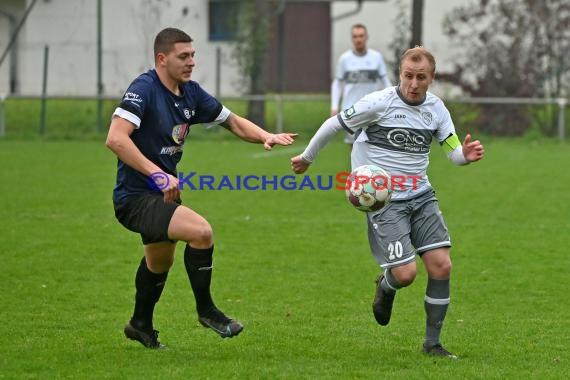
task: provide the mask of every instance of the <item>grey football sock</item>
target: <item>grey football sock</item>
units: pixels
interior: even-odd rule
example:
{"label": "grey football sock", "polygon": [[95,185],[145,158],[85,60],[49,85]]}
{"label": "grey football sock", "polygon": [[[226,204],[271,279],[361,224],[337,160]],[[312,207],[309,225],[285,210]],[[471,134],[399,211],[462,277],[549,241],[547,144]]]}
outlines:
{"label": "grey football sock", "polygon": [[424,345],[426,347],[430,347],[438,344],[442,327],[450,301],[450,280],[437,280],[429,278],[428,281],[424,303],[426,315],[426,333]]}
{"label": "grey football sock", "polygon": [[403,287],[396,279],[393,275],[390,269],[388,269],[384,272],[384,276],[380,284],[383,290],[388,294],[395,294],[395,292],[399,289]]}

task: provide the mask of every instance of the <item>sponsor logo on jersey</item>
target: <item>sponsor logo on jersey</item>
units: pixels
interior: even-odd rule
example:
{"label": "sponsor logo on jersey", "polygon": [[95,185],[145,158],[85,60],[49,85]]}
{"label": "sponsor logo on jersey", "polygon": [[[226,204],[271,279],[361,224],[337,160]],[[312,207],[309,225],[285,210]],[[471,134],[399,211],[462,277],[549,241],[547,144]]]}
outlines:
{"label": "sponsor logo on jersey", "polygon": [[173,155],[175,154],[183,151],[183,147],[181,144],[180,146],[176,146],[162,147],[160,154],[169,155]]}
{"label": "sponsor logo on jersey", "polygon": [[431,125],[433,118],[431,112],[423,112],[422,110],[421,114],[423,122],[427,125]]}
{"label": "sponsor logo on jersey", "polygon": [[379,77],[379,73],[375,70],[357,70],[355,71],[349,71],[345,73],[343,80],[347,83],[374,83]]}
{"label": "sponsor logo on jersey", "polygon": [[371,126],[366,130],[367,142],[371,144],[387,150],[417,154],[428,154],[430,150],[430,146],[432,139],[432,131],[425,129],[418,129],[399,127],[392,128],[388,127],[383,127],[377,124]]}
{"label": "sponsor logo on jersey", "polygon": [[186,137],[189,131],[189,129],[188,124],[178,124],[173,127],[172,133],[172,137],[175,143],[180,145],[183,144]]}
{"label": "sponsor logo on jersey", "polygon": [[356,113],[356,109],[355,111],[354,106],[351,106],[351,107],[345,110],[344,113],[344,117],[345,119],[349,119]]}
{"label": "sponsor logo on jersey", "polygon": [[399,119],[405,119],[406,117],[406,115],[400,114],[396,114],[395,113],[394,118]]}
{"label": "sponsor logo on jersey", "polygon": [[142,99],[138,94],[131,92],[126,92],[123,98],[123,101],[131,102],[134,105],[138,107],[140,107],[138,103],[142,103],[143,100]]}
{"label": "sponsor logo on jersey", "polygon": [[413,153],[425,153],[429,152],[429,143],[425,137],[419,133],[412,129],[407,129],[397,128],[390,130],[387,134],[387,138],[390,144],[397,149]]}

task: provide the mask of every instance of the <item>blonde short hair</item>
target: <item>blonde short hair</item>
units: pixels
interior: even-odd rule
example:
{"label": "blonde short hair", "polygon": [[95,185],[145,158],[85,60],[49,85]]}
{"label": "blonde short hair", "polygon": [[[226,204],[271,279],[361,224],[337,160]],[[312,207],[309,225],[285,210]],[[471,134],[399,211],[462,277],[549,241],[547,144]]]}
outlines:
{"label": "blonde short hair", "polygon": [[426,49],[422,46],[416,46],[407,50],[403,53],[400,59],[400,71],[403,61],[409,59],[415,62],[419,62],[425,58],[429,63],[432,67],[432,73],[435,73],[436,66],[436,62],[434,56]]}

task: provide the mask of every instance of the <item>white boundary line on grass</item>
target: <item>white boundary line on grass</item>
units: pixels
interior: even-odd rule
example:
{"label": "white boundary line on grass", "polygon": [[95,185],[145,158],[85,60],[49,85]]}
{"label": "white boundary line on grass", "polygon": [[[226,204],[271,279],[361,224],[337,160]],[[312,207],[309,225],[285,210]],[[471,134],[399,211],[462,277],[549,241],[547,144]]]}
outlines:
{"label": "white boundary line on grass", "polygon": [[266,151],[258,153],[253,154],[252,153],[251,158],[255,159],[266,158],[270,158],[276,156],[288,155],[294,152],[301,152],[305,149],[303,148],[295,147],[285,148],[281,148],[277,146],[275,146],[272,151]]}

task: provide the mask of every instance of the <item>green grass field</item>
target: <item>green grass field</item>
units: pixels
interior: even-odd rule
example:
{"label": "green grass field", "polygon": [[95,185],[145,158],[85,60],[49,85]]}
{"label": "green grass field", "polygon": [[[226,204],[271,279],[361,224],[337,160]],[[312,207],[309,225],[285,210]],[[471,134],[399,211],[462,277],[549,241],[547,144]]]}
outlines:
{"label": "green grass field", "polygon": [[[567,236],[570,225],[567,188],[570,181],[570,151],[567,144],[549,140],[530,141],[493,139],[486,142],[487,158],[480,163],[460,169],[447,162],[441,150],[434,149],[430,174],[452,235],[454,262],[451,305],[442,336],[446,347],[460,356],[458,362],[425,357],[420,351],[424,330],[423,296],[426,277],[422,267],[415,283],[397,294],[392,322],[386,327],[377,326],[370,311],[375,279],[379,271],[368,250],[364,215],[350,208],[341,191],[207,191],[184,191],[183,202],[205,216],[214,228],[216,245],[213,293],[221,309],[244,322],[245,330],[238,338],[223,340],[197,323],[194,304],[182,260],[182,244],[155,316],[155,324],[168,350],[152,351],[124,338],[121,331],[133,308],[135,270],[142,254],[139,237],[120,226],[113,216],[111,194],[115,172],[115,158],[101,141],[0,141],[0,160],[2,164],[0,248],[2,263],[0,274],[0,378],[7,379],[378,379],[518,379],[523,378],[564,379],[570,366],[567,346],[570,339]],[[261,146],[223,139],[192,139],[191,133],[179,171],[213,175],[289,174],[289,158],[303,148],[305,143],[264,154]],[[314,178],[348,169],[348,148],[337,140],[326,148],[308,173]]]}

